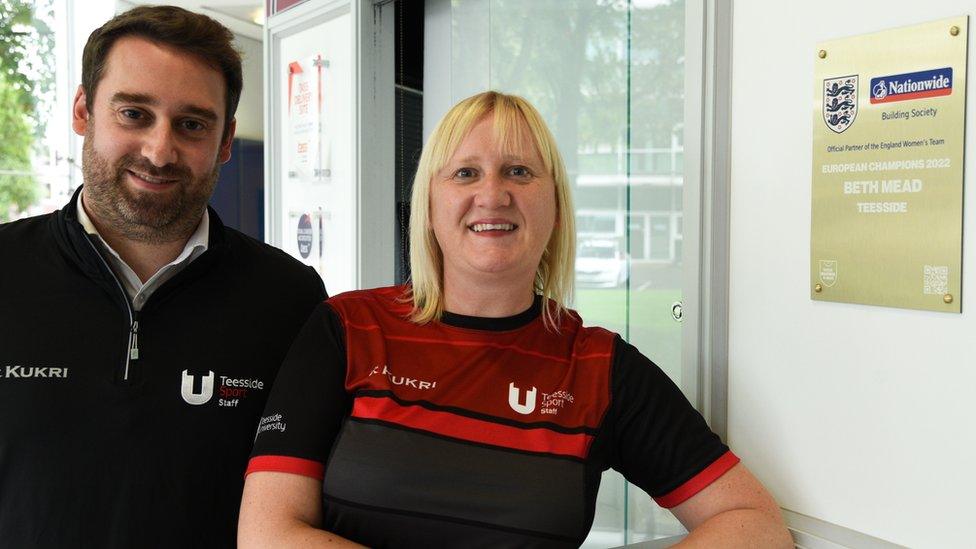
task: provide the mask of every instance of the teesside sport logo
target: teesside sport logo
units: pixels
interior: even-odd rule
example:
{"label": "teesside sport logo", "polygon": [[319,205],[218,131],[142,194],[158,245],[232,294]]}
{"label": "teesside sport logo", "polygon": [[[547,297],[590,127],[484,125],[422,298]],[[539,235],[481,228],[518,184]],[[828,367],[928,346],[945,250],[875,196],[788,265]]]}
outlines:
{"label": "teesside sport logo", "polygon": [[950,66],[944,68],[871,78],[870,87],[870,103],[874,104],[926,98],[950,95],[952,91],[953,70]]}
{"label": "teesside sport logo", "polygon": [[181,378],[181,397],[188,404],[195,406],[203,405],[209,403],[216,392],[219,396],[217,403],[219,407],[236,407],[254,391],[264,391],[264,382],[259,379],[232,378],[222,375],[218,376],[212,371],[208,371],[204,374],[194,374],[187,370],[183,370]]}

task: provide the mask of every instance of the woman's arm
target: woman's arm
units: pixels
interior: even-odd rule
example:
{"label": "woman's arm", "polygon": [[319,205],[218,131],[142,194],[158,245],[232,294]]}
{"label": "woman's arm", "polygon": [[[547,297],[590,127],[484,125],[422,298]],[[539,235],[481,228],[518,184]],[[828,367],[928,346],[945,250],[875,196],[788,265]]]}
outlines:
{"label": "woman's arm", "polygon": [[295,474],[276,472],[253,472],[246,477],[240,513],[238,536],[238,547],[243,549],[252,548],[266,548],[363,547],[348,540],[312,526],[321,523],[322,508],[321,501],[321,481],[313,478]]}
{"label": "woman's arm", "polygon": [[691,533],[675,547],[733,548],[738,547],[793,548],[793,542],[783,520],[777,503],[745,466],[739,463],[708,486],[687,500],[670,510]]}
{"label": "woman's arm", "polygon": [[354,547],[351,542],[319,529],[322,519],[322,483],[324,464],[345,417],[349,414],[350,398],[344,389],[345,363],[342,322],[327,303],[315,309],[293,343],[271,389],[263,416],[260,421],[244,487],[239,521],[238,540],[239,547]]}

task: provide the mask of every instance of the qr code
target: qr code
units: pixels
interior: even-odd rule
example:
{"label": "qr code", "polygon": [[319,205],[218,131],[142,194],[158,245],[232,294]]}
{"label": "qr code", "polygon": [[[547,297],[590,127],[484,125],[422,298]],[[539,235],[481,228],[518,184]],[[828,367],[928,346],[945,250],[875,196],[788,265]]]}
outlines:
{"label": "qr code", "polygon": [[944,294],[948,293],[948,278],[949,270],[947,266],[935,266],[925,265],[923,271],[924,271],[923,294]]}

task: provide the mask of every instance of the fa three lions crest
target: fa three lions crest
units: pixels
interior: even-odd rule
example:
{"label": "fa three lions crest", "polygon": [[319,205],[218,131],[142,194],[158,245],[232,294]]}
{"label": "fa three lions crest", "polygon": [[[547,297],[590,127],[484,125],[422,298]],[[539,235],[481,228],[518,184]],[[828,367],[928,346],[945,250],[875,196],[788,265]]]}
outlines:
{"label": "fa three lions crest", "polygon": [[822,108],[823,118],[828,128],[837,133],[842,133],[852,125],[858,111],[858,75],[851,75],[824,80]]}

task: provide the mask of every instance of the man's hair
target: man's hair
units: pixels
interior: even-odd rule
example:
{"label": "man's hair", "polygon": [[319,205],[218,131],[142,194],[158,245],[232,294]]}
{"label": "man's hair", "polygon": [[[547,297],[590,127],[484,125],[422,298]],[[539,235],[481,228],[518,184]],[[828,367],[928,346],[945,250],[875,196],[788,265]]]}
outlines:
{"label": "man's hair", "polygon": [[194,56],[223,75],[225,84],[225,110],[224,133],[225,137],[238,106],[243,83],[241,56],[232,43],[234,37],[231,31],[210,17],[173,6],[139,6],[116,16],[91,33],[84,49],[82,64],[82,85],[85,91],[88,111],[92,112],[95,90],[103,75],[111,48],[119,38],[130,36],[140,37],[160,45],[164,45]]}
{"label": "man's hair", "polygon": [[443,256],[430,222],[430,187],[432,178],[443,168],[476,124],[488,116],[492,116],[496,141],[507,151],[516,149],[527,141],[534,144],[555,187],[556,223],[536,270],[534,291],[547,299],[542,309],[543,319],[548,328],[558,329],[559,316],[564,313],[572,297],[574,285],[575,243],[574,209],[567,174],[555,140],[538,111],[526,100],[518,96],[489,91],[468,98],[455,105],[442,119],[424,146],[413,183],[410,220],[411,297],[413,301],[412,321],[424,323],[439,319],[444,311],[443,280]]}

